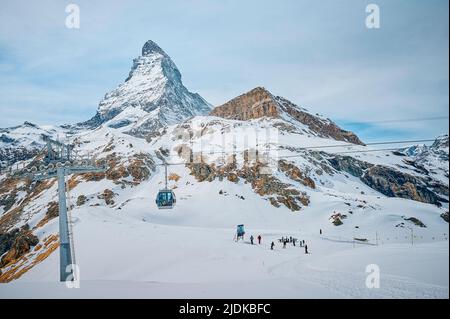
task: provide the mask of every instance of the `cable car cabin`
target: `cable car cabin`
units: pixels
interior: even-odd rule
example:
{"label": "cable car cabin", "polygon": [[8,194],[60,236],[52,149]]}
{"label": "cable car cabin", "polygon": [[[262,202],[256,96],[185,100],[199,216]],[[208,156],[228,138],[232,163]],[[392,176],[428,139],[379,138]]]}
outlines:
{"label": "cable car cabin", "polygon": [[175,194],[172,190],[164,189],[158,192],[157,196],[156,201],[155,201],[159,209],[171,209],[175,206],[176,200]]}
{"label": "cable car cabin", "polygon": [[242,239],[243,241],[245,233],[244,226],[242,223],[241,225],[237,225],[237,229],[236,238],[237,242],[239,239]]}

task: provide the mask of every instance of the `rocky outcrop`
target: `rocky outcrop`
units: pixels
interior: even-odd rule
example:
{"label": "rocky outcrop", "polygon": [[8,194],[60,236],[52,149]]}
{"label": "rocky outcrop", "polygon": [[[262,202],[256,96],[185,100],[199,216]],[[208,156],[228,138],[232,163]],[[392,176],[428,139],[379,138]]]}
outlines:
{"label": "rocky outcrop", "polygon": [[242,120],[247,120],[259,118],[266,116],[269,117],[280,117],[279,107],[271,93],[260,87],[258,87],[250,91],[237,97],[222,105],[215,108],[211,111],[210,115],[229,119]]}
{"label": "rocky outcrop", "polygon": [[339,213],[335,213],[331,215],[329,219],[335,226],[339,226],[343,224],[343,219],[347,218],[347,215]]}
{"label": "rocky outcrop", "polygon": [[155,171],[155,164],[150,155],[142,153],[137,154],[129,158],[126,162],[114,152],[107,156],[105,161],[107,166],[107,169],[105,173],[91,173],[83,174],[85,181],[98,181],[104,178],[114,181],[116,184],[127,183],[129,182],[123,181],[130,176],[133,178],[133,183],[138,184],[143,181],[148,179],[150,176],[152,171]]}
{"label": "rocky outcrop", "polygon": [[389,197],[399,197],[436,205],[440,207],[443,199],[434,192],[428,189],[426,181],[418,177],[398,171],[392,168],[386,166],[376,165],[361,161],[349,156],[341,156],[337,155],[327,160],[336,171],[346,172],[361,179],[360,180],[370,187]]}
{"label": "rocky outcrop", "polygon": [[342,129],[330,120],[313,115],[289,101],[281,97],[275,97],[268,91],[260,86],[250,91],[237,97],[222,105],[215,108],[211,111],[210,115],[237,120],[250,120],[264,117],[281,118],[287,116],[308,127],[310,131],[321,137],[332,138],[339,141],[346,141],[355,144],[364,145],[358,137],[353,133]]}
{"label": "rocky outcrop", "polygon": [[412,222],[414,225],[424,228],[426,228],[426,226],[422,221],[415,217],[411,217],[407,218],[404,218],[404,220]]}
{"label": "rocky outcrop", "polygon": [[76,205],[78,206],[82,206],[83,205],[87,202],[87,197],[84,195],[79,195],[77,199]]}
{"label": "rocky outcrop", "polygon": [[12,262],[13,262],[24,255],[30,251],[31,247],[37,245],[39,241],[37,237],[30,232],[29,228],[26,225],[19,230],[15,229],[9,233],[0,235],[0,243],[2,251],[0,251],[0,255],[7,251],[1,259],[0,264],[0,268],[2,268]]}
{"label": "rocky outcrop", "polygon": [[12,207],[2,215],[0,217],[0,232],[6,232],[12,230],[16,224],[20,222],[25,207],[31,202],[39,196],[45,191],[49,189],[55,182],[55,180],[50,180],[40,181],[35,183],[28,180],[23,183],[16,183],[12,180],[5,179],[7,180],[3,185],[3,180],[0,186],[0,195],[3,191],[7,191],[11,187],[13,192],[22,192],[26,194],[23,200],[15,203],[16,205]]}
{"label": "rocky outcrop", "polygon": [[131,163],[127,167],[128,172],[133,178],[134,182],[141,182],[148,179],[151,175],[151,171],[155,171],[155,164],[152,158],[147,154],[141,153],[136,155],[131,159]]}
{"label": "rocky outcrop", "polygon": [[105,203],[108,205],[114,205],[115,203],[114,199],[115,194],[112,190],[108,189],[105,189],[102,194],[98,195],[99,200],[100,199],[104,199]]}
{"label": "rocky outcrop", "polygon": [[[51,235],[45,238],[44,238],[42,242],[34,246],[34,249],[29,248],[27,252],[13,259],[9,262],[5,266],[0,272],[0,283],[7,283],[11,281],[19,278],[25,273],[36,265],[44,260],[54,252],[59,246],[58,235]],[[36,239],[32,238],[32,244],[36,243]]]}
{"label": "rocky outcrop", "polygon": [[439,216],[446,221],[448,224],[449,222],[449,212],[447,211],[443,213]]}
{"label": "rocky outcrop", "polygon": [[241,179],[250,184],[255,192],[261,196],[266,197],[273,206],[278,207],[282,204],[292,211],[299,211],[301,207],[309,205],[309,198],[307,194],[296,189],[293,185],[282,182],[273,176],[266,174],[261,174],[261,163],[256,163],[250,166],[246,164],[241,168],[237,168],[233,161],[225,166],[218,168],[213,164],[199,163],[193,163],[185,165],[191,170],[191,174],[200,182],[207,181],[212,181],[216,179],[222,180],[227,179],[228,181],[237,183]]}
{"label": "rocky outcrop", "polygon": [[389,197],[397,197],[404,198],[426,203],[434,204],[440,207],[441,206],[440,199],[436,194],[428,189],[419,178],[405,173],[403,173],[387,167],[377,165],[368,169],[361,177],[361,179],[365,184]]}
{"label": "rocky outcrop", "polygon": [[311,178],[307,176],[297,167],[295,165],[284,160],[279,160],[278,163],[278,167],[287,177],[304,185],[313,189],[315,189],[315,183]]}
{"label": "rocky outcrop", "polygon": [[361,177],[368,168],[373,167],[373,164],[358,160],[352,157],[348,156],[341,156],[337,155],[332,158],[328,160],[332,167],[337,170],[342,172],[346,172],[356,177]]}
{"label": "rocky outcrop", "polygon": [[57,202],[55,201],[53,201],[49,203],[48,208],[46,213],[46,217],[48,217],[48,219],[52,219],[58,217],[59,215],[59,207]]}
{"label": "rocky outcrop", "polygon": [[45,225],[50,220],[59,216],[59,206],[58,202],[54,201],[51,202],[50,201],[47,207],[47,210],[43,219],[40,220],[34,228],[39,228]]}

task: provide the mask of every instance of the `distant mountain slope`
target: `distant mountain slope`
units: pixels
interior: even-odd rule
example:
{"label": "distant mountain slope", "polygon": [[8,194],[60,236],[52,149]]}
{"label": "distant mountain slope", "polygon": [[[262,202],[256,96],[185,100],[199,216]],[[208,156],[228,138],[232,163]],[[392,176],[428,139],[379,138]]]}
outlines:
{"label": "distant mountain slope", "polygon": [[447,134],[438,137],[434,143],[431,146],[421,145],[412,146],[401,150],[399,152],[404,154],[409,157],[408,163],[415,166],[420,171],[432,175],[436,178],[440,178],[441,182],[448,183],[449,175],[449,138]]}
{"label": "distant mountain slope", "polygon": [[66,132],[63,128],[56,126],[39,126],[29,122],[25,122],[22,124],[14,127],[6,128],[0,128],[0,168],[7,166],[18,161],[30,159],[37,155],[44,145],[47,138],[57,139],[59,134],[60,139],[64,137]]}

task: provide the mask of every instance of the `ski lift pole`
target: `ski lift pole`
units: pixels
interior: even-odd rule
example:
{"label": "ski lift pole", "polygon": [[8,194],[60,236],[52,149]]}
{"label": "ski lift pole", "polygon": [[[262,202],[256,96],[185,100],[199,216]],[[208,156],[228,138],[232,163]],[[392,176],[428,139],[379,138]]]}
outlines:
{"label": "ski lift pole", "polygon": [[59,213],[60,247],[60,281],[65,282],[63,281],[71,280],[72,270],[72,264],[73,264],[70,240],[67,210],[66,198],[65,175],[65,168],[58,168],[57,171],[58,186],[59,206]]}
{"label": "ski lift pole", "polygon": [[167,163],[165,163],[165,188],[168,189],[167,174]]}

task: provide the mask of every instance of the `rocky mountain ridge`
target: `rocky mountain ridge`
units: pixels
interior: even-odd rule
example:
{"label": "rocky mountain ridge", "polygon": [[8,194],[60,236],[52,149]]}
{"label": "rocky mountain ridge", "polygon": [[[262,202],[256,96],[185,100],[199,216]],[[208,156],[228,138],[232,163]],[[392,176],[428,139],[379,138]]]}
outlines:
{"label": "rocky mountain ridge", "polygon": [[314,115],[284,98],[278,96],[274,96],[267,90],[261,87],[257,87],[248,92],[241,95],[212,110],[210,115],[243,121],[265,117],[280,118],[287,120],[289,122],[298,122],[306,126],[305,133],[312,134],[322,137],[334,139],[338,141],[344,141],[360,145],[365,145],[354,133],[339,128],[334,122],[319,115]]}

